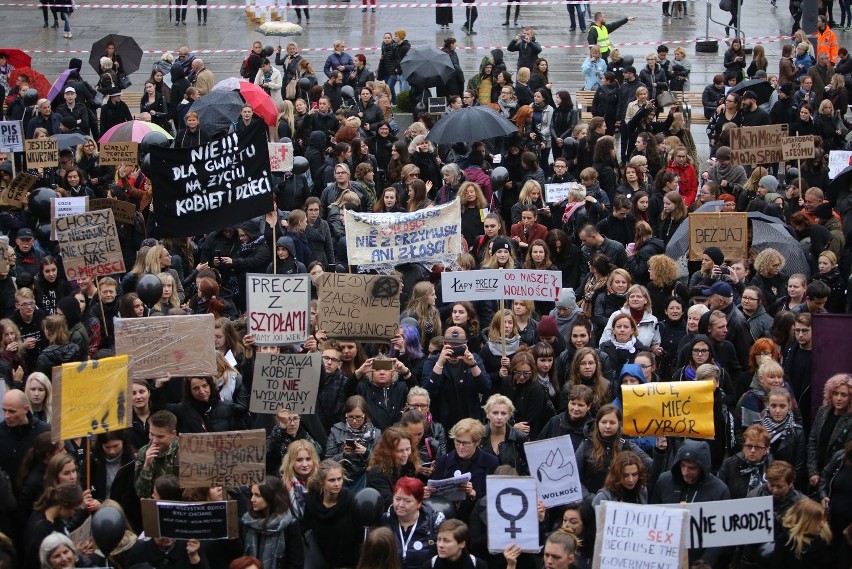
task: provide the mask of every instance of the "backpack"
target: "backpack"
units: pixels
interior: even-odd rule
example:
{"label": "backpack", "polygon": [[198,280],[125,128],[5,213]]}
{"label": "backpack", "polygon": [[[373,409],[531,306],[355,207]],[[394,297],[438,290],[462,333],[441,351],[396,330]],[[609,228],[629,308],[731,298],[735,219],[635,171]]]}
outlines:
{"label": "backpack", "polygon": [[243,62],[242,62],[239,70],[239,74],[242,78],[249,79],[248,74],[248,63],[249,57],[246,57]]}
{"label": "backpack", "polygon": [[724,11],[728,12],[732,12],[732,0],[720,0],[719,4],[719,8]]}

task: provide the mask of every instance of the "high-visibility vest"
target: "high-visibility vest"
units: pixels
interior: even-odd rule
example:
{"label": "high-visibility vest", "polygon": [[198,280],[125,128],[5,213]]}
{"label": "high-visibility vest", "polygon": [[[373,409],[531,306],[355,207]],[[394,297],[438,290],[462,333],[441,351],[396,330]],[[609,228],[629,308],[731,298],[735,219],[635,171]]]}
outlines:
{"label": "high-visibility vest", "polygon": [[608,37],[608,31],[605,25],[604,26],[592,25],[597,31],[597,44],[600,48],[601,53],[602,55],[609,52],[611,43]]}

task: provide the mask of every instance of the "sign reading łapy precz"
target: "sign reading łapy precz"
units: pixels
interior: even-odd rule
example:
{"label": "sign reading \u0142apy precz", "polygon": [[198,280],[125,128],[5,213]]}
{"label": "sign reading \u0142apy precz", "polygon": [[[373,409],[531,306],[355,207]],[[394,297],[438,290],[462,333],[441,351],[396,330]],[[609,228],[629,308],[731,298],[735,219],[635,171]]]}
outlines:
{"label": "sign reading \u0142apy precz", "polygon": [[43,168],[45,167],[54,168],[58,166],[58,140],[46,138],[48,139],[33,139],[25,140],[25,151],[27,168]]}
{"label": "sign reading \u0142apy precz", "polygon": [[24,150],[23,145],[24,137],[21,121],[0,121],[0,151],[7,152],[21,152]]}
{"label": "sign reading \u0142apy precz", "polygon": [[184,237],[202,234],[228,227],[272,211],[273,205],[266,128],[262,120],[239,133],[235,133],[196,148],[178,149],[150,147],[151,177],[154,190],[154,235],[160,237]]}
{"label": "sign reading \u0142apy precz", "polygon": [[797,160],[813,158],[815,154],[814,135],[804,135],[802,136],[791,136],[781,138],[782,146],[783,160]]}
{"label": "sign reading \u0142apy precz", "polygon": [[99,160],[98,161],[100,166],[119,166],[136,164],[138,161],[138,143],[129,141],[127,142],[112,142],[102,143],[100,146]]}
{"label": "sign reading \u0142apy precz", "polygon": [[262,429],[252,430],[186,434],[181,434],[179,438],[179,476],[181,488],[206,488],[219,486],[227,488],[260,484],[265,478],[265,448],[266,432]]}
{"label": "sign reading \u0142apy precz", "polygon": [[733,163],[746,166],[757,164],[777,163],[783,161],[782,146],[782,139],[786,133],[782,125],[759,126],[734,128],[730,130],[730,147],[732,151]]}
{"label": "sign reading \u0142apy precz", "polygon": [[442,297],[445,302],[485,300],[495,300],[517,298],[541,301],[555,301],[562,286],[562,273],[558,271],[523,269],[502,270],[493,269],[489,270],[443,272],[441,277]]}
{"label": "sign reading \u0142apy precz", "polygon": [[247,311],[246,321],[249,331],[258,345],[275,345],[302,342],[307,339],[309,324],[308,314],[310,299],[310,278],[308,274],[298,275],[246,274]]}
{"label": "sign reading \u0142apy precz", "polygon": [[255,353],[254,378],[250,403],[250,411],[254,413],[274,414],[281,408],[300,414],[311,414],[315,412],[322,366],[321,353],[283,354]]}
{"label": "sign reading \u0142apy precz", "polygon": [[395,336],[398,329],[400,310],[400,281],[393,276],[338,273],[324,273],[318,287],[318,302],[317,329],[324,331],[329,338],[374,339],[389,339]]}
{"label": "sign reading \u0142apy precz", "polygon": [[748,253],[748,218],[745,212],[696,212],[689,214],[688,218],[689,244],[689,260],[701,260],[705,249],[709,247],[718,247],[723,253],[725,259],[730,260],[745,259]]}
{"label": "sign reading \u0142apy precz", "polygon": [[413,212],[397,213],[361,213],[345,210],[346,244],[349,264],[362,266],[389,266],[411,262],[429,262],[436,263],[453,261],[461,252],[461,213],[459,201],[454,199],[450,203]]}
{"label": "sign reading \u0142apy precz", "polygon": [[111,210],[101,210],[62,217],[55,220],[56,232],[66,276],[70,281],[82,276],[96,277],[126,272],[113,215]]}
{"label": "sign reading \u0142apy precz", "polygon": [[129,355],[133,379],[151,379],[170,374],[177,376],[213,376],[217,372],[215,348],[210,340],[214,333],[214,318],[212,314],[180,316],[165,316],[141,318],[114,318],[114,325],[116,353]]}

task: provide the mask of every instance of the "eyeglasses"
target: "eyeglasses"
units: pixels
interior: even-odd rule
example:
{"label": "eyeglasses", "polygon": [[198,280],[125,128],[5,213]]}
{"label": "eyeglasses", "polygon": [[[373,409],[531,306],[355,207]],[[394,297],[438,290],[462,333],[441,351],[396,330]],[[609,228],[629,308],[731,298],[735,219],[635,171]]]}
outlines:
{"label": "eyeglasses", "polygon": [[428,403],[424,403],[422,404],[409,404],[408,406],[411,408],[421,409],[425,409],[429,408],[429,404]]}
{"label": "eyeglasses", "polygon": [[760,300],[757,298],[751,297],[747,297],[744,296],[742,297],[742,301],[748,301],[757,302]]}
{"label": "eyeglasses", "polygon": [[292,416],[287,418],[287,422],[292,423],[296,423],[300,421],[300,416],[296,415],[298,416]]}
{"label": "eyeglasses", "polygon": [[794,334],[806,334],[811,332],[811,328],[796,328],[793,330]]}
{"label": "eyeglasses", "polygon": [[532,377],[532,372],[527,372],[515,371],[514,373],[513,371],[513,376],[517,378],[525,378],[527,379]]}
{"label": "eyeglasses", "polygon": [[693,349],[692,352],[694,354],[699,354],[697,355],[705,354],[709,354],[709,349],[703,349],[697,348],[699,349]]}
{"label": "eyeglasses", "polygon": [[328,356],[322,356],[322,361],[327,362],[337,363],[341,362],[341,359]]}
{"label": "eyeglasses", "polygon": [[472,441],[464,441],[455,439],[454,442],[455,445],[460,447],[467,448],[473,445],[475,443]]}
{"label": "eyeglasses", "polygon": [[31,308],[36,306],[36,302],[22,302],[24,303],[19,303],[16,305],[22,308]]}
{"label": "eyeglasses", "polygon": [[653,365],[651,364],[639,364],[642,369],[649,369],[653,367]]}
{"label": "eyeglasses", "polygon": [[466,95],[461,98],[465,99],[471,99],[474,97]]}
{"label": "eyeglasses", "polygon": [[365,419],[365,415],[346,415],[346,419],[348,420],[355,421],[360,421]]}
{"label": "eyeglasses", "polygon": [[510,91],[501,91],[501,94],[511,95],[513,93]]}
{"label": "eyeglasses", "polygon": [[754,451],[762,451],[766,450],[767,447],[766,447],[759,445],[749,444],[745,444],[743,445],[744,449]]}

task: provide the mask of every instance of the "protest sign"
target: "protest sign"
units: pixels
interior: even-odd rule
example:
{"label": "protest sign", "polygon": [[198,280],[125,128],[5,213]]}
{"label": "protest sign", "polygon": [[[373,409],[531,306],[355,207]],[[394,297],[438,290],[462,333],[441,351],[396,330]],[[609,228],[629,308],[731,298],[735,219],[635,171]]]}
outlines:
{"label": "protest sign", "polygon": [[214,318],[212,314],[173,316],[122,319],[116,317],[114,325],[116,353],[129,355],[133,379],[152,379],[168,374],[179,376],[204,376],[215,375],[217,371],[215,349],[211,340],[214,333]]}
{"label": "protest sign", "polygon": [[24,135],[21,121],[0,121],[0,151],[7,152],[22,152],[24,149],[23,143],[24,139]]}
{"label": "protest sign", "polygon": [[58,142],[54,139],[47,138],[45,139],[31,139],[25,140],[25,152],[27,168],[56,168],[58,165]]}
{"label": "protest sign", "polygon": [[690,548],[697,549],[764,543],[774,541],[773,499],[771,495],[761,497],[693,503],[680,503],[679,506],[688,510],[690,514]]}
{"label": "protest sign", "polygon": [[570,436],[562,436],[534,442],[526,442],[524,446],[530,472],[536,481],[537,495],[547,508],[581,501],[583,497],[575,455],[575,451]]}
{"label": "protest sign", "polygon": [[311,414],[315,412],[322,366],[321,353],[287,354],[255,353],[254,378],[250,403],[250,411],[254,413],[275,414],[281,408],[300,414]]}
{"label": "protest sign", "polygon": [[715,429],[713,417],[714,381],[687,381],[661,382],[633,385],[622,385],[622,396],[624,416],[624,434],[637,437],[654,436],[669,436],[710,439],[715,437]]}
{"label": "protest sign", "polygon": [[158,237],[183,237],[197,235],[229,227],[272,211],[273,206],[266,126],[261,120],[239,133],[233,133],[200,147],[181,149],[150,147],[150,175],[154,190],[154,235]]}
{"label": "protest sign", "polygon": [[688,216],[689,246],[689,260],[701,260],[705,249],[709,247],[717,247],[721,249],[725,259],[742,259],[747,257],[748,249],[748,220],[746,212],[693,212]]}
{"label": "protest sign", "polygon": [[293,169],[294,152],[292,143],[268,143],[268,148],[271,172],[291,172]]}
{"label": "protest sign", "polygon": [[177,502],[142,499],[141,504],[142,521],[146,537],[152,538],[192,539],[203,540],[226,539],[239,537],[238,509],[235,501],[220,501],[195,503],[189,502]]}
{"label": "protest sign", "polygon": [[138,161],[138,142],[126,141],[128,142],[105,142],[100,144],[99,153],[99,165],[104,166],[114,166],[135,165]]}
{"label": "protest sign", "polygon": [[581,187],[585,192],[585,189],[576,182],[565,182],[563,183],[552,183],[544,185],[544,201],[549,204],[558,204],[568,199],[570,190],[575,187]]}
{"label": "protest sign", "polygon": [[829,152],[829,157],[828,161],[829,171],[828,175],[830,180],[832,180],[846,168],[852,164],[852,151],[833,150]]}
{"label": "protest sign", "polygon": [[400,283],[396,277],[384,275],[376,275],[337,273],[323,273],[318,288],[319,303],[318,301],[317,329],[324,331],[329,338],[349,338],[353,340],[374,339],[389,339],[396,335],[399,323],[400,309],[399,299]]}
{"label": "protest sign", "polygon": [[621,569],[627,567],[653,567],[657,569],[679,569],[686,556],[685,542],[688,530],[688,513],[677,508],[604,501],[597,509],[597,531],[592,569]]}
{"label": "protest sign", "polygon": [[249,333],[253,335],[257,345],[275,345],[302,342],[307,339],[309,326],[310,276],[306,274],[296,275],[246,274],[247,311],[246,320]]}
{"label": "protest sign", "polygon": [[465,500],[465,493],[459,486],[464,485],[471,480],[471,474],[468,472],[459,474],[450,478],[438,480],[428,480],[426,485],[432,489],[431,496],[438,496],[442,497],[450,502]]}
{"label": "protest sign", "polygon": [[265,449],[266,431],[263,429],[251,430],[185,434],[179,436],[179,475],[181,488],[205,488],[219,486],[227,488],[259,484],[265,479]]}
{"label": "protest sign", "polygon": [[760,164],[783,162],[782,139],[786,134],[786,125],[767,125],[761,126],[734,128],[730,130],[730,147],[732,151],[732,163],[746,166]]}
{"label": "protest sign", "polygon": [[56,241],[56,218],[88,212],[88,202],[89,198],[86,195],[81,197],[61,197],[51,198],[50,202],[51,230],[51,239]]}
{"label": "protest sign", "polygon": [[35,185],[38,179],[35,175],[24,172],[20,172],[15,177],[10,184],[0,195],[0,205],[5,206],[10,206],[23,209],[26,195]]}
{"label": "protest sign", "polygon": [[51,428],[52,440],[65,440],[113,431],[129,427],[132,417],[130,402],[131,379],[128,372],[128,358],[125,354],[103,359],[69,363],[54,367],[52,373],[52,407]]}
{"label": "protest sign", "polygon": [[562,271],[523,269],[500,270],[496,269],[484,269],[475,271],[460,271],[444,272],[441,276],[442,298],[444,302],[509,299],[514,298],[521,298],[530,300],[555,302],[562,287]]}
{"label": "protest sign", "polygon": [[0,236],[0,273],[9,273],[9,240],[8,236]]}
{"label": "protest sign", "polygon": [[66,276],[70,280],[86,275],[94,278],[118,273],[122,273],[126,270],[114,220],[112,210],[102,210],[61,217],[55,220],[56,232]]}
{"label": "protest sign", "polygon": [[93,536],[91,527],[92,521],[92,517],[90,514],[83,523],[76,529],[70,532],[69,536],[74,544],[84,542]]}
{"label": "protest sign", "polygon": [[450,262],[456,259],[461,250],[461,210],[459,201],[453,199],[450,203],[413,212],[393,213],[359,213],[344,209],[348,260],[351,265],[368,266],[392,266],[403,263],[414,262],[433,263]]}
{"label": "protest sign", "polygon": [[102,210],[108,209],[112,210],[115,222],[119,224],[127,224],[134,225],[136,220],[135,215],[136,209],[134,204],[129,202],[113,198],[98,198],[89,200],[89,211]]}
{"label": "protest sign", "polygon": [[783,160],[797,160],[813,158],[815,154],[814,135],[805,135],[803,136],[791,136],[782,138],[782,148]]}
{"label": "protest sign", "polygon": [[486,488],[488,532],[488,550],[494,553],[502,552],[508,545],[516,544],[525,552],[536,553],[540,550],[538,525],[536,481],[531,477],[499,476],[486,476]]}

